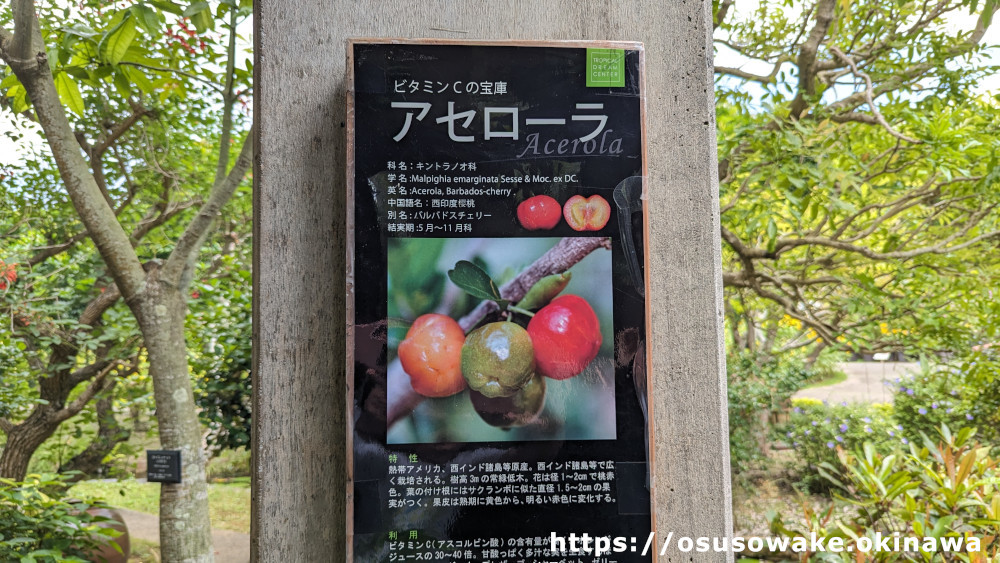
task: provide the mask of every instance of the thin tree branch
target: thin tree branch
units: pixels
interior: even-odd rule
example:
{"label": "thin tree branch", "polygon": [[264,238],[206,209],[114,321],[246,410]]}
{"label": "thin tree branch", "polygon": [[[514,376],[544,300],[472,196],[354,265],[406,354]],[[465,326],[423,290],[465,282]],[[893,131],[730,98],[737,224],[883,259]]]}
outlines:
{"label": "thin tree branch", "polygon": [[193,266],[192,262],[196,256],[199,249],[212,224],[241,182],[252,164],[253,156],[253,141],[255,124],[245,139],[241,152],[229,174],[214,185],[208,199],[185,229],[163,267],[162,279],[179,287],[185,284],[184,280]]}
{"label": "thin tree branch", "polygon": [[79,324],[91,326],[95,324],[107,310],[113,306],[120,298],[121,294],[115,283],[105,287],[102,293],[88,304],[78,319]]}
{"label": "thin tree branch", "polygon": [[[501,296],[505,299],[514,302],[520,300],[537,281],[546,276],[564,272],[598,248],[610,249],[610,240],[602,237],[565,237],[541,257],[507,283],[500,287]],[[485,300],[464,317],[457,322],[467,333],[488,314],[499,309],[495,301]]]}
{"label": "thin tree branch", "polygon": [[907,194],[893,201],[886,203],[868,204],[846,219],[834,233],[830,238],[839,239],[853,223],[857,219],[870,211],[880,209],[893,208],[897,210],[895,213],[891,212],[883,215],[881,221],[877,221],[876,225],[908,208],[909,206],[900,208],[908,202],[912,204],[918,203],[923,199],[934,194],[936,190],[930,188],[937,176],[937,173],[931,175],[918,191]]}
{"label": "thin tree branch", "polygon": [[133,231],[130,237],[136,245],[138,244],[144,236],[154,229],[162,225],[180,213],[202,203],[201,197],[197,197],[190,200],[173,204],[162,210],[155,216],[142,220]]}
{"label": "thin tree branch", "polygon": [[738,68],[715,65],[714,72],[718,74],[724,74],[733,76],[747,80],[758,82],[765,85],[774,83],[783,63],[791,59],[781,58],[779,62],[775,63],[771,71],[768,75],[760,75],[748,72]]}
{"label": "thin tree branch", "polygon": [[27,262],[32,266],[36,265],[51,257],[59,254],[70,248],[74,245],[87,237],[87,231],[82,231],[72,236],[65,242],[58,244],[40,248]]}
{"label": "thin tree branch", "polygon": [[226,80],[223,95],[223,117],[216,171],[214,182],[216,185],[223,181],[229,165],[230,144],[232,132],[232,112],[236,98],[233,91],[235,76],[236,38],[237,34],[236,30],[238,10],[230,10],[230,32],[227,53]]}
{"label": "thin tree branch", "polygon": [[[822,246],[853,253],[875,260],[907,259],[928,254],[944,254],[964,249],[984,241],[1000,238],[1000,230],[985,233],[953,246],[947,246],[964,235],[986,215],[982,213],[978,213],[971,218],[969,223],[959,231],[946,238],[938,244],[905,251],[885,252],[876,252],[866,247],[822,237],[805,237],[793,239],[781,239],[777,241],[776,247],[783,250],[808,245]],[[767,257],[762,253],[761,257]]]}
{"label": "thin tree branch", "polygon": [[863,79],[865,86],[864,90],[865,98],[876,122],[894,137],[915,144],[920,144],[923,142],[898,132],[891,126],[879,110],[874,101],[873,96],[873,84],[869,74],[859,71],[855,62],[835,46],[829,46],[830,51],[848,65],[855,76]]}
{"label": "thin tree branch", "polygon": [[152,113],[149,109],[137,104],[127,118],[112,127],[110,132],[96,145],[91,149],[90,153],[93,158],[99,159],[118,139],[132,128],[143,117]]}
{"label": "thin tree branch", "polygon": [[719,8],[714,19],[714,23],[713,28],[717,28],[722,25],[725,21],[729,11],[733,4],[734,4],[735,0],[723,0],[720,4]]}
{"label": "thin tree branch", "polygon": [[116,368],[123,369],[125,367],[115,362],[103,368],[76,398],[54,414],[53,419],[57,421],[62,422],[77,414],[99,393],[110,387],[114,379],[107,376]]}
{"label": "thin tree branch", "polygon": [[114,367],[116,360],[109,359],[105,359],[100,361],[89,364],[70,373],[65,379],[69,389],[71,389],[80,383],[88,380]]}
{"label": "thin tree branch", "polygon": [[817,93],[814,81],[816,70],[815,65],[819,47],[827,34],[835,16],[836,0],[819,0],[816,9],[816,23],[800,48],[797,63],[799,74],[798,92],[791,105],[791,115],[793,119],[798,119],[804,112],[808,105],[807,97],[812,97]]}
{"label": "thin tree branch", "polygon": [[833,122],[840,123],[854,122],[869,125],[878,125],[879,123],[878,119],[873,115],[853,111],[836,115],[831,118]]}

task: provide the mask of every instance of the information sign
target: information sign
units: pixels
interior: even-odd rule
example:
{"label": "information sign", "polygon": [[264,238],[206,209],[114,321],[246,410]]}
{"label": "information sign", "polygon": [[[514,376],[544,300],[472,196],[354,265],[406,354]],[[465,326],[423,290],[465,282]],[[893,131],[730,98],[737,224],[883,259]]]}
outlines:
{"label": "information sign", "polygon": [[591,42],[506,43],[387,40],[355,40],[350,43],[348,120],[348,373],[351,437],[349,536],[353,561],[552,561],[552,537],[625,537],[608,561],[650,561],[640,553],[651,528],[646,273],[645,151],[642,44]]}
{"label": "information sign", "polygon": [[147,450],[147,481],[152,482],[177,483],[181,483],[181,452],[177,450]]}

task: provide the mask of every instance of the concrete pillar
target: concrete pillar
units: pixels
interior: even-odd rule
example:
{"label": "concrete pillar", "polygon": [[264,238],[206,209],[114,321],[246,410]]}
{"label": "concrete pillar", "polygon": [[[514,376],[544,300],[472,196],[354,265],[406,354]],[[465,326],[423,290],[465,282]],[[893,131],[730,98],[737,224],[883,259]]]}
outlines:
{"label": "concrete pillar", "polygon": [[[345,179],[345,50],[348,37],[392,37],[470,39],[596,39],[642,41],[646,50],[652,330],[653,412],[656,446],[652,455],[656,530],[678,536],[726,536],[732,529],[722,318],[722,297],[712,63],[711,1],[494,0],[481,2],[435,1],[257,0],[255,7],[255,118],[258,124],[255,181],[253,502],[252,551],[253,561],[343,561],[346,557],[346,496],[348,425],[346,420],[344,235]],[[720,561],[720,554],[683,554],[673,550],[660,561]]]}

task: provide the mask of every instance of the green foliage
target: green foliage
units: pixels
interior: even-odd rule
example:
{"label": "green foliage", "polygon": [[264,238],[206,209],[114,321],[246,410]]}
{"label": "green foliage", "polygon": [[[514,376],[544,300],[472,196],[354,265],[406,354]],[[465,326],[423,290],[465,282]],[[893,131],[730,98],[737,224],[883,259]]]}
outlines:
{"label": "green foliage", "polygon": [[[218,20],[225,21],[231,10],[246,18],[252,11],[252,2],[248,0],[224,1],[213,7],[209,2],[199,1],[186,6],[170,0],[160,0],[115,8],[97,0],[87,0],[72,7],[42,4],[36,6],[49,46],[47,53],[60,100],[78,118],[87,118],[101,106],[101,99],[88,95],[93,91],[104,91],[110,99],[124,100],[138,93],[156,96],[160,102],[185,100],[198,97],[206,87],[224,83],[218,79],[219,69],[225,69],[225,49],[216,49],[221,35],[214,33]],[[9,70],[0,69],[0,90],[8,99],[13,113],[22,113],[31,107],[24,88]],[[252,79],[252,67],[249,62],[234,69],[235,82],[245,93]],[[8,15],[0,18],[0,24],[10,24]]]}
{"label": "green foliage", "polygon": [[795,448],[799,480],[810,492],[827,492],[831,482],[821,476],[819,469],[824,463],[835,464],[841,449],[854,450],[867,443],[883,454],[912,443],[922,443],[925,436],[936,436],[942,426],[957,428],[981,424],[987,443],[995,446],[998,428],[994,421],[1000,406],[995,400],[996,392],[992,388],[980,386],[980,377],[962,369],[969,367],[970,361],[961,361],[948,364],[929,364],[918,374],[898,378],[888,383],[894,394],[893,405],[846,404],[830,405],[807,399],[793,400],[794,409],[789,421],[780,431]]}
{"label": "green foliage", "polygon": [[798,463],[795,470],[798,475],[797,484],[806,492],[827,492],[831,483],[820,474],[820,468],[827,464],[837,464],[840,450],[855,450],[867,443],[881,452],[891,451],[896,446],[904,444],[905,436],[893,418],[893,406],[886,404],[851,404],[829,405],[813,400],[796,399],[791,403],[795,406],[788,422],[781,430],[784,434],[784,438],[795,450]]}
{"label": "green foliage", "polygon": [[230,274],[223,278],[211,278],[194,286],[188,321],[189,343],[189,362],[195,378],[195,398],[199,408],[199,418],[208,428],[206,439],[211,451],[216,454],[225,449],[248,448],[250,443],[251,399],[252,390],[251,379],[251,276],[249,271],[242,268],[233,257],[227,257],[226,271]]}
{"label": "green foliage", "polygon": [[225,480],[237,478],[247,478],[251,476],[251,453],[248,447],[244,449],[232,449],[223,451],[209,461],[207,468],[207,475],[210,480]]}
{"label": "green foliage", "polygon": [[399,311],[403,316],[414,317],[420,315],[413,313],[431,310],[442,299],[446,278],[437,268],[437,263],[444,245],[445,239],[431,239],[424,245],[407,244],[399,239],[389,239],[390,251],[395,258],[387,264],[389,279],[392,284],[391,290],[394,297],[389,304],[391,308]]}
{"label": "green foliage", "polygon": [[792,395],[807,381],[815,376],[799,362],[790,358],[771,357],[762,359],[752,354],[732,354],[727,358],[730,443],[731,464],[737,472],[743,471],[762,458],[760,443],[768,437],[767,421],[771,411],[782,408]]}
{"label": "green foliage", "polygon": [[955,362],[955,370],[961,374],[961,395],[963,399],[961,409],[968,415],[972,416],[970,424],[976,424],[980,429],[980,435],[985,442],[1000,446],[1000,343],[1000,338],[975,348]]}
{"label": "green foliage", "polygon": [[40,562],[89,562],[88,553],[107,543],[120,533],[112,529],[98,526],[105,518],[91,516],[84,511],[92,507],[107,508],[103,503],[96,501],[70,500],[64,495],[67,485],[65,476],[32,474],[23,483],[0,478],[0,560],[27,563]]}
{"label": "green foliage", "polygon": [[501,298],[498,286],[485,270],[472,262],[465,260],[460,260],[455,265],[454,269],[448,271],[448,277],[458,287],[478,299],[495,301],[501,310],[505,310],[509,302]]}
{"label": "green foliage", "polygon": [[[859,537],[875,539],[876,535],[890,536],[895,533],[918,538],[977,538],[981,540],[979,553],[936,553],[923,551],[912,553],[890,551],[866,554],[869,561],[985,561],[1000,554],[1000,476],[997,459],[990,457],[988,450],[974,441],[975,429],[964,428],[953,435],[947,427],[941,427],[938,440],[927,439],[920,445],[912,443],[891,453],[880,453],[873,444],[866,444],[854,453],[844,452],[839,462],[822,465],[826,476],[838,492],[837,497],[848,506],[847,512],[835,511],[837,504],[818,514],[807,508],[801,523],[793,523],[776,514],[771,520],[772,532],[790,538],[809,537],[812,532],[824,539],[839,537],[856,550]],[[827,561],[855,561],[858,553],[829,553],[817,556]]]}
{"label": "green foliage", "polygon": [[938,366],[933,368],[926,368],[919,374],[896,379],[892,384],[895,391],[894,403],[897,421],[902,426],[906,436],[913,438],[923,435],[934,436],[942,425],[956,428],[977,424],[975,417],[969,410],[970,402],[977,402],[978,391],[964,386],[964,374],[946,366]]}
{"label": "green foliage", "polygon": [[547,304],[563,291],[570,281],[572,277],[571,272],[564,272],[564,273],[547,276],[541,279],[531,287],[522,299],[516,305],[519,309],[526,310],[533,310],[538,309]]}
{"label": "green foliage", "polygon": [[[240,149],[240,138],[248,127],[252,74],[248,39],[238,25],[252,13],[251,1],[191,2],[162,0],[113,6],[99,0],[88,0],[70,5],[35,4],[56,89],[96,179],[147,268],[168,256],[189,219],[209,194],[220,159],[231,164]],[[135,363],[136,373],[111,373],[129,381],[115,387],[115,412],[152,409],[152,391],[138,328],[127,306],[119,299],[96,322],[80,323],[81,315],[113,287],[113,279],[87,235],[66,193],[50,150],[32,151],[26,142],[23,163],[3,172],[5,189],[0,191],[0,232],[4,236],[0,259],[17,265],[18,280],[0,292],[0,314],[13,330],[0,332],[0,414],[16,424],[45,402],[38,381],[69,381],[71,372],[107,359]],[[207,290],[231,270],[246,272],[250,253],[237,248],[250,232],[249,185],[247,181],[217,219],[226,235],[206,239],[205,266],[198,269]],[[221,390],[216,411],[206,405],[204,416],[211,418],[228,405],[236,405],[233,426],[242,428],[235,440],[246,443],[248,388],[248,369],[226,367],[249,361],[249,331],[239,332],[241,351],[228,339],[209,353],[220,353],[216,367],[191,366],[197,377],[203,375]],[[5,134],[19,141],[39,134],[31,120],[31,101],[9,66],[0,66],[0,105],[14,113],[25,112]],[[63,431],[44,446],[36,465],[52,465],[85,447],[94,414],[83,411],[89,422],[72,422],[70,444]],[[247,297],[236,300],[233,327],[240,330],[249,323],[249,281],[240,281],[239,288]],[[0,11],[0,25],[11,29],[11,11]],[[215,334],[224,334],[222,314],[216,315]],[[77,398],[89,381],[82,381],[68,396]],[[223,136],[219,132],[228,121],[232,126]],[[229,37],[237,39],[230,54]],[[227,61],[235,63],[229,75]]]}
{"label": "green foliage", "polygon": [[[987,26],[997,3],[948,0],[933,4],[863,0],[813,3],[765,0],[746,13],[746,3],[717,2],[718,22],[715,35],[720,61],[740,56],[742,69],[763,68],[761,74],[717,66],[717,113],[727,322],[736,346],[769,354],[818,345],[853,351],[905,350],[909,353],[955,351],[996,339],[996,300],[990,292],[1000,285],[1000,272],[994,250],[1000,231],[1000,181],[996,164],[1000,146],[1000,104],[995,98],[975,94],[983,78],[995,71],[971,23],[958,34],[948,24],[952,12],[973,10]],[[793,333],[784,329],[792,320],[798,325]],[[866,100],[870,80],[874,102]]]}

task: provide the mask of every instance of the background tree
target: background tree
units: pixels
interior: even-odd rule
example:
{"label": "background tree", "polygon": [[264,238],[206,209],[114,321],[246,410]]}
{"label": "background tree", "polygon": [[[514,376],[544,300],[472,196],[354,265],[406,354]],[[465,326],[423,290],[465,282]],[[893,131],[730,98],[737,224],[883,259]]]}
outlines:
{"label": "background tree", "polygon": [[[996,250],[1000,237],[1000,170],[998,163],[1000,108],[998,98],[976,93],[985,78],[993,73],[984,39],[998,7],[996,0],[943,0],[886,2],[877,0],[718,0],[714,3],[721,226],[727,331],[731,455],[738,473],[764,452],[769,441],[769,414],[788,407],[787,400],[803,385],[836,369],[835,360],[881,351],[938,357],[964,356],[978,344],[1000,340],[995,290],[1000,279]],[[976,352],[951,370],[966,373],[978,396],[999,395],[994,362]]]}
{"label": "background tree", "polygon": [[[996,99],[974,93],[981,80],[995,70],[984,56],[983,38],[999,5],[995,0],[933,0],[925,2],[896,2],[823,0],[796,2],[762,1],[750,12],[743,1],[716,1],[716,49],[746,62],[738,68],[717,66],[721,209],[728,328],[735,347],[768,356],[798,349],[809,363],[828,347],[854,352],[895,350],[944,352],[998,337],[995,323],[981,323],[982,308],[968,304],[989,302],[1000,275],[995,253],[1000,236],[1000,170],[998,163],[1000,108]],[[963,17],[973,22],[961,29]]]}
{"label": "background tree", "polygon": [[241,208],[235,212],[227,229],[219,233],[218,242],[213,245],[213,254],[204,261],[205,265],[199,283],[194,284],[188,326],[191,370],[195,378],[195,398],[200,419],[207,428],[206,441],[210,453],[215,456],[224,450],[250,447],[251,385],[251,312],[252,282],[249,268],[251,249],[245,228],[251,224],[252,212],[247,199]]}
{"label": "background tree", "polygon": [[[185,338],[185,318],[200,251],[225,205],[243,181],[253,156],[250,142],[234,142],[245,134],[248,126],[235,111],[250,93],[250,63],[243,60],[237,24],[251,12],[249,1],[195,2],[184,6],[168,0],[135,3],[82,2],[75,6],[36,5],[31,0],[11,0],[11,11],[0,13],[0,56],[7,65],[0,85],[10,110],[38,123],[68,199],[53,191],[43,203],[58,202],[71,205],[77,218],[55,225],[35,224],[40,210],[20,218],[7,230],[55,257],[78,245],[93,245],[105,266],[92,285],[101,295],[91,296],[89,303],[107,303],[105,315],[120,303],[129,310],[152,376],[161,446],[182,451],[183,483],[161,486],[161,549],[165,561],[209,561],[212,556],[201,433],[192,391]],[[58,345],[40,349],[36,371],[45,385],[60,378],[52,376],[65,363],[75,364],[64,382],[67,387],[82,376],[77,372],[100,361],[81,352],[53,365]],[[74,324],[90,336],[100,316],[84,318],[82,312]],[[118,367],[124,351],[111,348],[103,358]],[[24,190],[27,184],[19,181],[13,191]]]}

